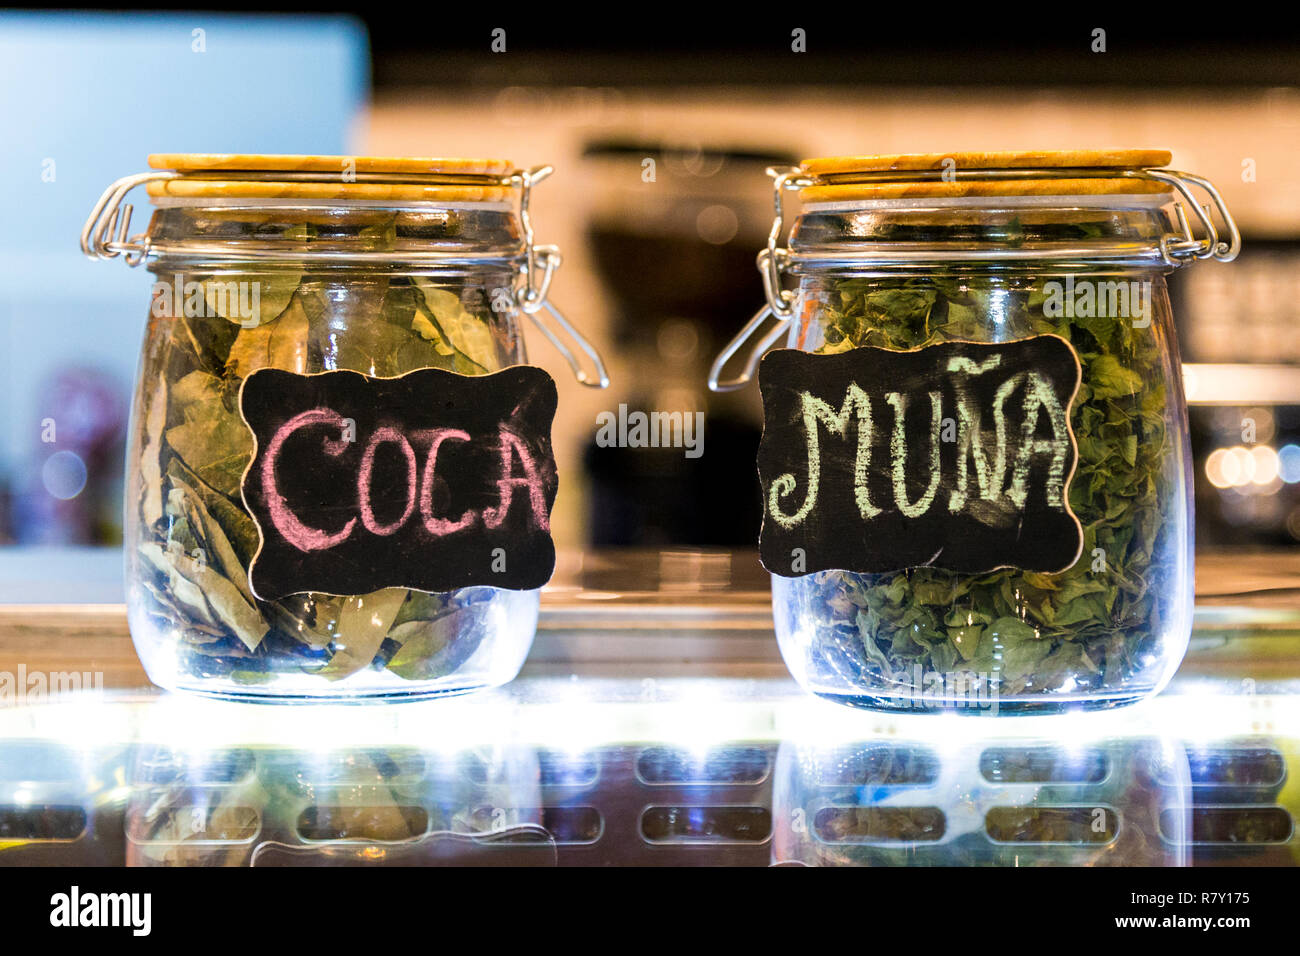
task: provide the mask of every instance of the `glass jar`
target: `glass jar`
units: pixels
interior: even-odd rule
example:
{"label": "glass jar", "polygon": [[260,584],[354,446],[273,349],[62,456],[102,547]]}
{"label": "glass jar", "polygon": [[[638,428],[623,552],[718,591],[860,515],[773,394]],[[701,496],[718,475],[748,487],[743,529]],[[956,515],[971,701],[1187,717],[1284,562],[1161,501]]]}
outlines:
{"label": "glass jar", "polygon": [[[930,502],[925,534],[943,527],[933,559],[847,568],[823,565],[802,574],[772,564],[775,628],[785,661],[798,682],[818,696],[875,709],[1003,714],[1112,707],[1155,694],[1173,677],[1188,644],[1194,596],[1190,455],[1184,393],[1165,276],[1196,258],[1233,259],[1240,237],[1217,192],[1204,179],[1166,169],[1167,151],[919,155],[812,160],[775,176],[777,216],[767,250],[758,256],[769,303],[719,356],[709,382],[716,390],[740,386],[752,375],[764,351],[783,336],[789,349],[834,356],[864,347],[921,354],[940,343],[1012,343],[1060,337],[1077,360],[1077,389],[1067,406],[1073,468],[1058,487],[1058,505],[1077,520],[1077,540],[1061,541],[1076,557],[1055,567],[1022,567],[1013,560],[991,560],[979,568],[946,566],[944,556],[980,548],[980,524],[956,524],[950,515],[973,513],[975,493],[945,497],[953,473],[968,491],[989,463],[972,455],[961,410],[946,397],[956,386],[952,364],[929,380],[938,434],[929,439],[934,461],[883,448],[862,483],[884,514]],[[979,504],[1014,521],[1027,538],[1045,533],[1025,521],[1000,467],[1003,435],[998,430],[998,480]],[[829,534],[907,552],[909,523],[900,520],[883,542],[865,519]],[[771,317],[778,319],[753,348],[740,378],[720,383],[723,366]],[[783,192],[799,189],[802,207],[786,248],[779,248]],[[976,450],[993,448],[989,410],[973,420]],[[765,486],[765,536],[786,491]],[[877,413],[878,431],[903,430],[901,406]],[[1225,240],[1191,187],[1207,192],[1226,227]],[[797,277],[797,290],[781,288],[786,273]],[[1183,203],[1194,212],[1200,230],[1192,230]]]}
{"label": "glass jar", "polygon": [[[390,587],[363,594],[298,593],[262,601],[251,584],[250,565],[265,540],[240,489],[254,452],[254,434],[241,416],[240,387],[254,371],[276,368],[304,376],[349,369],[375,381],[429,368],[477,377],[526,362],[518,314],[525,313],[559,347],[583,383],[608,384],[598,355],[545,299],[559,252],[534,245],[528,213],[529,190],[551,167],[524,172],[503,161],[272,156],[168,155],[149,157],[154,171],[122,179],[107,190],[83,229],[82,248],[89,256],[147,263],[155,279],[134,400],[125,506],[126,591],[131,634],[150,679],[164,688],[243,698],[406,697],[463,692],[506,683],[518,672],[535,634],[539,591],[477,586],[437,593]],[[147,232],[129,238],[130,206],[121,207],[126,194],[145,184],[156,208]],[[543,309],[596,365],[590,380],[560,335],[539,317]]]}

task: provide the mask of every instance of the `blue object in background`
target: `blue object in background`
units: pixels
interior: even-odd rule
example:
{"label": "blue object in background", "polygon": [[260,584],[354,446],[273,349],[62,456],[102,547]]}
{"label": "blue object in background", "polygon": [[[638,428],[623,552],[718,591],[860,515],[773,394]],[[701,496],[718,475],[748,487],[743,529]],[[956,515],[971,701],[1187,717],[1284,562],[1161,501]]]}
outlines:
{"label": "blue object in background", "polygon": [[[42,443],[43,397],[62,370],[82,367],[100,371],[126,401],[132,387],[152,280],[145,268],[130,269],[120,260],[92,263],[78,251],[81,226],[102,189],[119,177],[144,170],[146,155],[153,152],[350,153],[352,135],[369,95],[368,42],[363,26],[353,18],[329,16],[237,16],[207,13],[131,14],[4,12],[0,14],[0,126],[6,138],[0,153],[0,373],[0,486],[13,496],[41,488],[42,463],[60,447]],[[135,192],[133,233],[146,228],[150,209],[143,190]],[[0,601],[24,600],[0,575]],[[116,577],[120,561],[116,554],[104,556]],[[69,599],[75,599],[76,581],[68,579]]]}

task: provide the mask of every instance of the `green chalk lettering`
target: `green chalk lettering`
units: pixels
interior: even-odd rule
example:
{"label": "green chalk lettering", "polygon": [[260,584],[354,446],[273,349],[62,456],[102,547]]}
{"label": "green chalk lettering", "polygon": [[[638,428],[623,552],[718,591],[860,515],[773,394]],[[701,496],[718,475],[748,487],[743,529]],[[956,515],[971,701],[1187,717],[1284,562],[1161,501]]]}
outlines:
{"label": "green chalk lettering", "polygon": [[[1038,455],[1051,455],[1051,460],[1046,485],[1047,504],[1057,511],[1063,508],[1065,465],[1070,452],[1070,441],[1065,410],[1057,400],[1050,382],[1037,373],[1027,373],[1021,439],[1008,495],[1020,509],[1024,507],[1027,496],[1027,483],[1031,459]],[[1035,438],[1040,414],[1045,409],[1053,432],[1050,439]]]}
{"label": "green chalk lettering", "polygon": [[[998,353],[979,363],[959,355],[950,359],[947,368],[949,372],[954,373],[953,384],[958,414],[957,471],[955,483],[950,495],[949,510],[954,513],[961,512],[968,500],[969,462],[973,457],[980,500],[993,501],[1000,497],[1006,450],[1001,449],[992,467],[985,450],[980,410],[971,403],[966,385],[968,377],[990,371],[1001,364],[1002,355]],[[1004,439],[1004,427],[999,434]]]}
{"label": "green chalk lettering", "polygon": [[828,403],[806,391],[802,395],[802,407],[807,449],[807,486],[803,503],[794,513],[783,513],[779,501],[796,490],[797,480],[792,473],[783,474],[773,481],[769,491],[768,512],[772,519],[789,530],[801,523],[816,505],[820,482],[820,444],[818,424],[823,423],[830,432],[842,438],[847,438],[849,426],[856,414],[858,436],[854,470],[856,503],[862,518],[867,519],[879,514],[880,510],[870,502],[867,481],[872,435],[871,401],[858,385],[852,383],[847,389],[845,399],[839,410],[835,411]]}
{"label": "green chalk lettering", "polygon": [[914,518],[923,515],[933,502],[939,486],[940,476],[940,445],[937,439],[942,420],[942,403],[940,391],[929,391],[933,426],[930,432],[930,481],[926,491],[916,502],[908,502],[906,486],[907,452],[905,429],[906,397],[897,392],[886,393],[886,401],[895,409],[895,421],[891,439],[892,470],[894,494],[899,509],[905,516]]}

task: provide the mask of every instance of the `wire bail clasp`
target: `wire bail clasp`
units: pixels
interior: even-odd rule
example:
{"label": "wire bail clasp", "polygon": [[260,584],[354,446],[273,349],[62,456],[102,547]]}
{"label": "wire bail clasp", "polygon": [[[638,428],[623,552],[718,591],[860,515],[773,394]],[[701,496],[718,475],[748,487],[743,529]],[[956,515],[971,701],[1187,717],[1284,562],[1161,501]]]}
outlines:
{"label": "wire bail clasp", "polygon": [[[784,193],[811,185],[812,181],[797,167],[785,168],[769,167],[766,171],[773,180],[773,198],[774,216],[766,247],[758,253],[756,264],[762,277],[767,303],[719,353],[710,369],[707,386],[715,393],[737,390],[751,381],[763,356],[784,334],[795,313],[796,292],[784,288],[784,277],[790,251],[779,245],[785,228]],[[726,365],[764,325],[770,316],[778,321],[750,350],[741,374],[732,379],[722,380],[722,373]]]}
{"label": "wire bail clasp", "polygon": [[[548,165],[517,171],[492,179],[493,184],[520,188],[519,215],[525,244],[523,262],[519,264],[519,282],[510,292],[509,300],[528,316],[568,363],[579,383],[596,388],[606,388],[610,381],[603,359],[593,345],[578,332],[547,299],[554,275],[563,261],[557,246],[536,244],[529,208],[532,187],[552,174],[554,168]],[[123,201],[136,186],[179,178],[184,174],[174,171],[157,170],[123,177],[105,189],[82,228],[80,243],[82,253],[93,259],[112,259],[122,255],[129,266],[137,266],[155,251],[146,232],[130,236],[132,206]],[[584,369],[574,349],[586,355],[594,369],[591,373]],[[256,178],[255,174],[241,171],[227,173],[233,178]],[[550,315],[554,327],[542,318],[543,311]],[[304,179],[314,181],[314,174],[307,174]],[[277,173],[281,177],[293,174]]]}
{"label": "wire bail clasp", "polygon": [[110,185],[101,196],[83,226],[80,238],[80,248],[85,255],[92,259],[111,259],[123,254],[125,263],[132,267],[138,266],[149,255],[150,243],[146,233],[129,236],[133,209],[132,205],[123,203],[127,195],[138,185],[177,178],[179,174],[172,171],[151,171],[121,178]]}
{"label": "wire bail clasp", "polygon": [[[1176,202],[1174,206],[1181,234],[1177,239],[1166,236],[1161,239],[1161,253],[1167,263],[1176,266],[1184,264],[1194,259],[1215,259],[1222,262],[1230,262],[1236,258],[1241,248],[1240,232],[1222,196],[1209,180],[1196,175],[1176,170],[1148,169],[1142,171],[1142,176],[1172,185],[1195,214],[1204,232],[1204,236],[1199,238],[1192,231],[1183,202]],[[1201,203],[1192,190],[1192,186],[1198,187],[1208,195],[1227,230],[1228,240],[1222,241],[1209,203]]]}
{"label": "wire bail clasp", "polygon": [[[577,381],[584,386],[602,389],[609,387],[610,379],[600,352],[547,300],[553,277],[563,260],[557,246],[536,244],[529,207],[532,187],[550,176],[554,170],[550,164],[513,172],[508,181],[520,191],[518,213],[525,243],[524,260],[520,266],[520,282],[514,294],[516,304],[568,363]],[[594,376],[582,367],[582,363],[564,337],[586,355],[594,369]],[[544,310],[559,329],[554,329],[540,316]]]}

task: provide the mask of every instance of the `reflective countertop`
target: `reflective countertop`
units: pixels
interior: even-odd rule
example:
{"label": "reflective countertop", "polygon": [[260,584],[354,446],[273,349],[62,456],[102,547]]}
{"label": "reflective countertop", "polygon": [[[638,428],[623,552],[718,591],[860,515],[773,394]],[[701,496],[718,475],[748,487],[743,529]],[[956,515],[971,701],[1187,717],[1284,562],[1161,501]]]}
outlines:
{"label": "reflective countertop", "polygon": [[737,586],[736,559],[678,553],[693,570],[653,577],[641,567],[638,591],[592,567],[548,594],[536,651],[521,678],[501,689],[469,696],[395,705],[255,705],[171,695],[144,687],[117,655],[131,652],[112,607],[30,609],[0,617],[0,671],[94,661],[111,685],[0,706],[0,864],[213,865],[364,864],[673,865],[1289,865],[1300,860],[1294,822],[1300,806],[1300,628],[1294,560],[1235,558],[1203,582],[1192,649],[1167,692],[1140,705],[1108,712],[1018,718],[860,712],[808,696],[784,675],[763,610],[760,576],[753,592]]}

